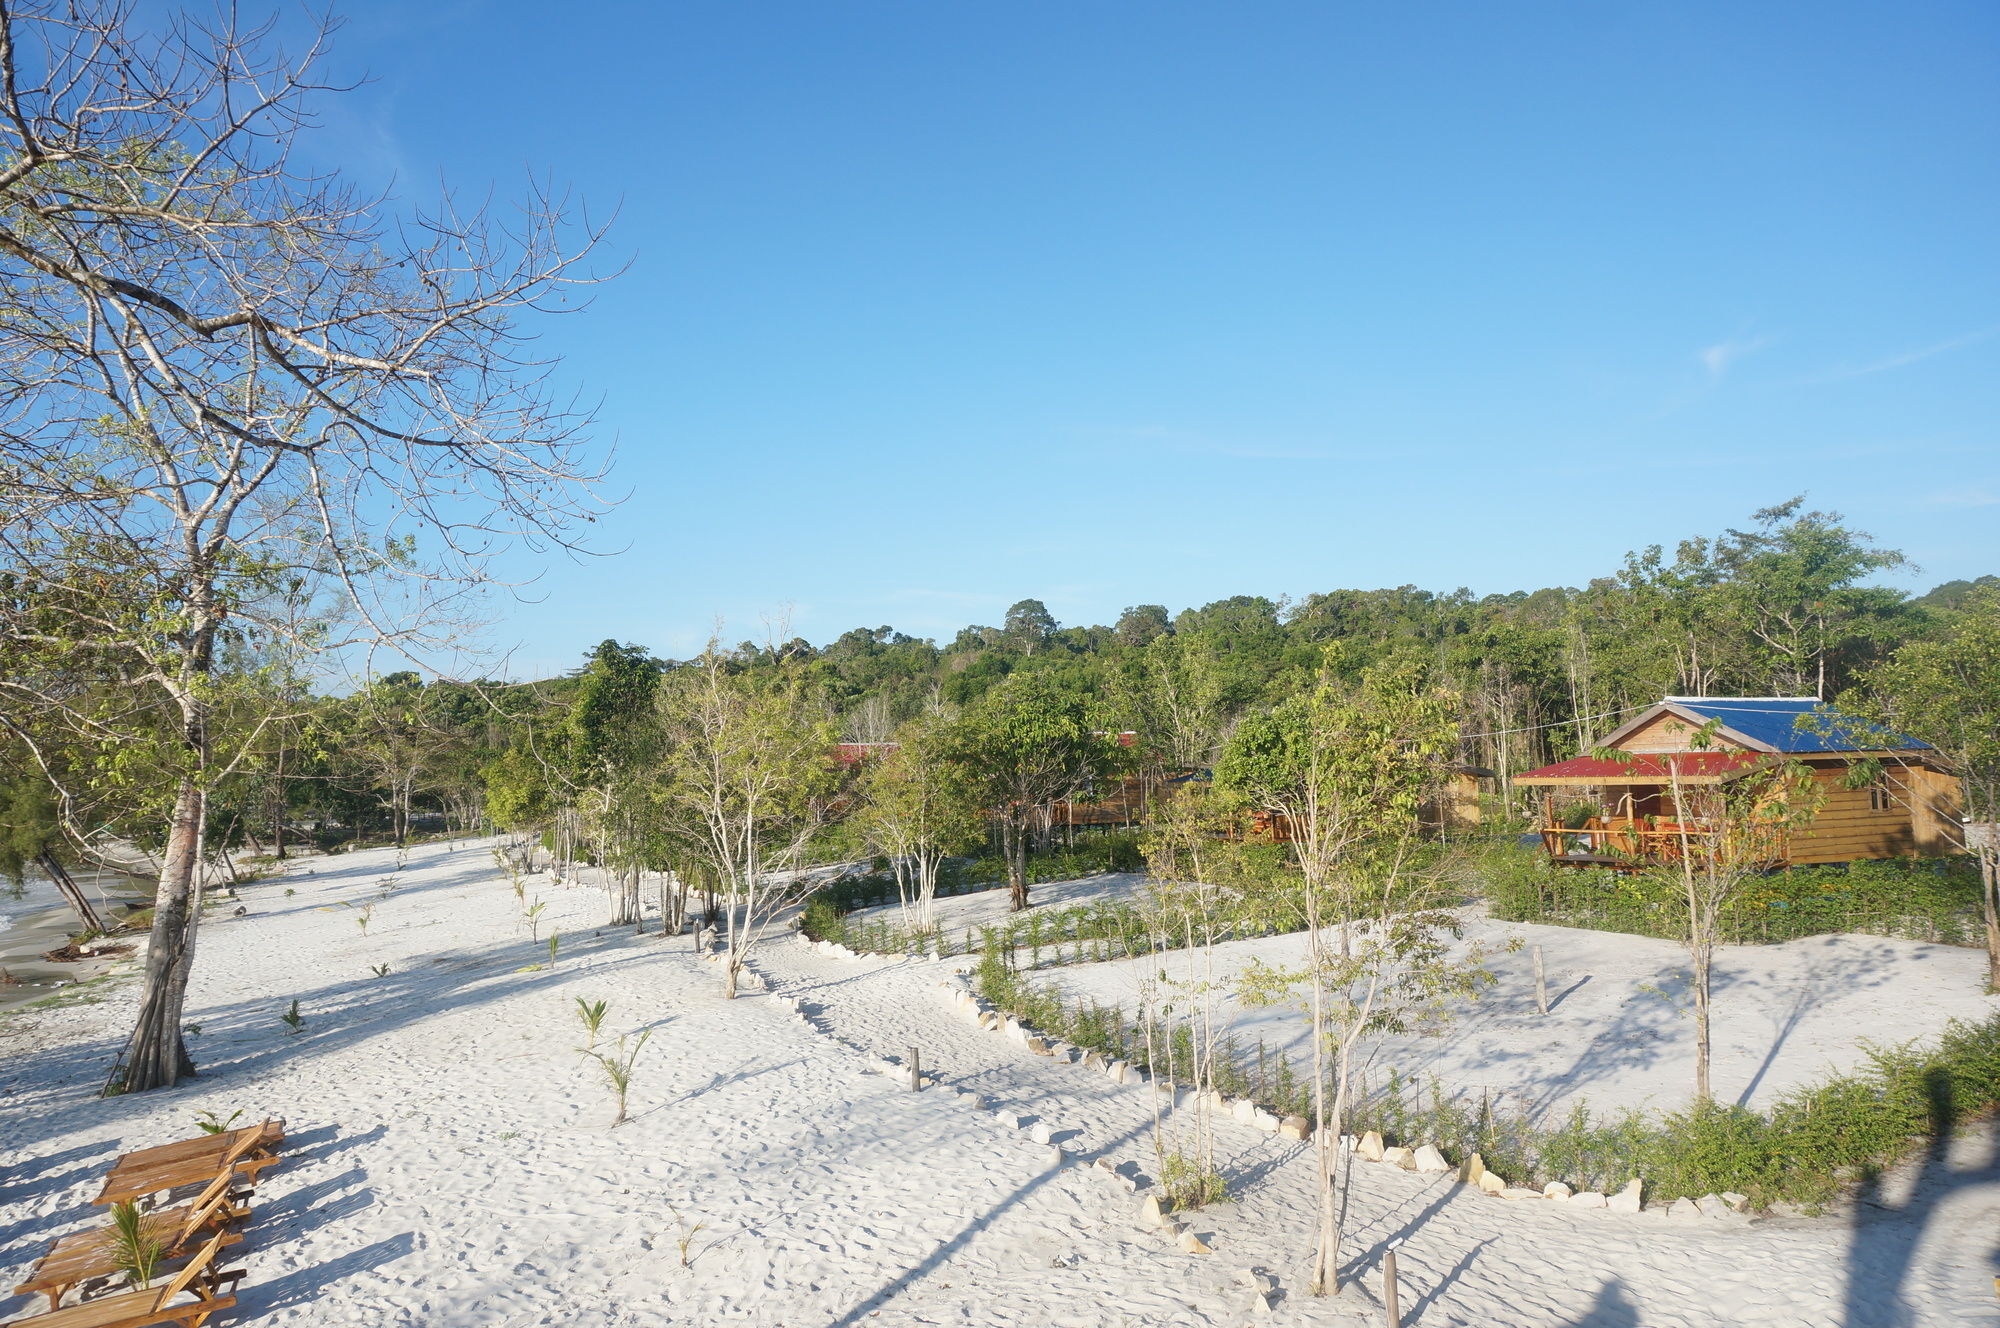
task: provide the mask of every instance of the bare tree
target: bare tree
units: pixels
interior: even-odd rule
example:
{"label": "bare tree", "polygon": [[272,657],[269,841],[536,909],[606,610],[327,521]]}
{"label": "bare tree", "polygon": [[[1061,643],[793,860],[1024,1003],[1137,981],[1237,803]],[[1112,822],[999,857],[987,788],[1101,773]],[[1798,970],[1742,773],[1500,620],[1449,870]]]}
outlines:
{"label": "bare tree", "polygon": [[[0,643],[24,653],[89,646],[111,680],[145,697],[169,733],[158,754],[174,790],[141,1006],[118,1082],[126,1091],[169,1085],[193,1070],[179,1028],[200,911],[196,870],[210,788],[238,753],[216,750],[210,722],[231,644],[243,638],[294,650],[416,649],[438,637],[505,546],[566,540],[598,471],[580,431],[588,420],[554,399],[548,365],[527,357],[520,315],[565,308],[595,234],[572,234],[563,201],[538,193],[503,226],[445,200],[431,213],[407,214],[295,166],[290,150],[308,127],[326,29],[298,59],[274,51],[270,25],[243,27],[226,7],[211,22],[178,15],[142,26],[119,0],[35,0],[0,6],[0,281],[10,312],[0,331],[0,373],[10,385],[0,417],[0,562],[13,591],[0,613]],[[79,741],[120,742],[124,730],[43,687],[46,675],[8,671],[0,685],[5,707],[58,707]]]}

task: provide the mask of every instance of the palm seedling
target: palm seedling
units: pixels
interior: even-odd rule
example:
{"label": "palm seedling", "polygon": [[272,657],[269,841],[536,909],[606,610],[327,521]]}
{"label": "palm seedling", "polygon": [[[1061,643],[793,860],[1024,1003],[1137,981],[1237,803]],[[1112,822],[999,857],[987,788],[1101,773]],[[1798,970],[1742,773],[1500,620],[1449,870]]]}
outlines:
{"label": "palm seedling", "polygon": [[581,997],[575,997],[579,1018],[586,1028],[588,1043],[586,1054],[594,1054],[594,1048],[599,1029],[608,1011],[608,1002],[604,1000],[590,1002]]}
{"label": "palm seedling", "polygon": [[291,1002],[289,1009],[280,1016],[281,1020],[289,1029],[292,1033],[297,1034],[303,1031],[305,1021],[300,1011],[299,999],[295,998]]}
{"label": "palm seedling", "polygon": [[163,1254],[162,1243],[146,1229],[145,1215],[133,1201],[114,1204],[111,1214],[111,1250],[118,1269],[133,1287],[143,1290],[150,1285]]}
{"label": "palm seedling", "polygon": [[600,1064],[615,1095],[617,1110],[612,1124],[614,1128],[627,1119],[627,1099],[635,1062],[639,1053],[650,1038],[652,1030],[642,1031],[628,1052],[625,1038],[620,1036],[615,1054],[590,1053]]}
{"label": "palm seedling", "polygon": [[213,1110],[198,1111],[195,1123],[204,1133],[212,1135],[226,1133],[243,1114],[243,1109],[235,1109],[226,1117],[219,1117]]}

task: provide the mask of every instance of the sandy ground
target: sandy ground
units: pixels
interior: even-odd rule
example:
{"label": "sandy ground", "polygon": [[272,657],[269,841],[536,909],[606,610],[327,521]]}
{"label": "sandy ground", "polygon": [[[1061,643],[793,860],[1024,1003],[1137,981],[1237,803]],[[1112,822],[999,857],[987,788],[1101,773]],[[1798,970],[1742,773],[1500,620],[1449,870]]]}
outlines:
{"label": "sandy ground", "polygon": [[[1480,906],[1458,910],[1465,954],[1476,948],[1496,980],[1435,1035],[1384,1040],[1372,1048],[1371,1080],[1380,1081],[1391,1068],[1478,1095],[1482,1090],[1533,1111],[1560,1114],[1579,1098],[1600,1109],[1680,1107],[1692,1092],[1694,1050],[1686,952],[1674,942],[1590,930],[1494,922]],[[2000,1011],[2000,997],[1984,994],[1985,960],[1980,950],[1841,934],[1766,946],[1723,946],[1713,977],[1713,1091],[1724,1100],[1764,1107],[1787,1087],[1865,1064],[1870,1045],[1889,1045],[1934,1033],[1953,1018],[1984,1019]],[[1209,957],[1182,950],[1131,960],[1044,968],[1038,976],[1075,994],[1137,1010],[1141,983],[1209,981],[1227,989],[1253,959],[1281,968],[1301,965],[1306,939],[1297,934],[1220,944]],[[1224,998],[1218,1014],[1248,1048],[1260,1041],[1303,1058],[1308,1045],[1305,1019],[1288,1007],[1249,1008]],[[1034,909],[1051,911],[1101,899],[1128,899],[1144,894],[1144,875],[1111,874],[1035,887]],[[1007,919],[1007,893],[1001,889],[937,900],[937,921],[949,933]],[[1551,1010],[1543,1017],[1536,1006],[1532,955],[1541,949]],[[894,905],[856,915],[889,919]]]}
{"label": "sandy ground", "polygon": [[[1496,980],[1479,999],[1459,1004],[1451,1022],[1432,1035],[1383,1039],[1371,1047],[1371,1080],[1379,1082],[1389,1070],[1476,1094],[1483,1090],[1534,1112],[1560,1115],[1579,1099],[1598,1109],[1680,1107],[1693,1089],[1694,1027],[1688,991],[1689,957],[1676,943],[1649,938],[1550,926],[1495,923],[1476,907],[1460,911],[1466,946],[1481,946]],[[1716,958],[1712,990],[1713,1089],[1719,1099],[1765,1107],[1785,1088],[1865,1064],[1870,1045],[1890,1045],[1934,1033],[1953,1018],[1982,1019],[2000,1011],[2000,998],[1983,994],[1985,955],[1976,950],[1840,934],[1765,946],[1725,946]],[[1046,975],[1069,991],[1136,1009],[1141,981],[1190,981],[1203,972],[1200,952],[1181,951],[1134,960],[1062,967]],[[1308,1023],[1291,1007],[1246,1008],[1225,999],[1221,1016],[1248,1047],[1259,1040],[1303,1060],[1309,1048]],[[1294,969],[1303,963],[1307,938],[1298,934],[1219,944],[1213,957],[1212,979],[1225,985],[1251,960]],[[1537,1012],[1532,948],[1541,947],[1552,1009],[1546,1017]]]}
{"label": "sandy ground", "polygon": [[[1234,1325],[1253,1321],[1238,1269],[1267,1268],[1285,1293],[1266,1322],[1380,1323],[1378,1257],[1384,1241],[1402,1234],[1406,1325],[2000,1325],[1991,1283],[2000,1213],[2000,1149],[1991,1130],[1966,1135],[1843,1214],[1809,1221],[1684,1223],[1481,1198],[1444,1182],[1375,1166],[1358,1169],[1351,1199],[1350,1291],[1330,1302],[1299,1296],[1311,1158],[1303,1147],[1224,1121],[1219,1142],[1237,1199],[1201,1215],[1216,1253],[1187,1256],[1139,1224],[1125,1186],[1081,1162],[1097,1154],[1148,1171],[1154,1092],[1044,1059],[970,1025],[937,986],[941,965],[829,959],[790,937],[762,945],[753,964],[779,993],[805,1002],[811,1023],[771,996],[719,999],[720,974],[676,941],[597,929],[605,906],[597,891],[535,885],[564,940],[555,967],[517,921],[513,896],[482,847],[414,849],[400,872],[390,851],[361,852],[246,891],[248,917],[217,916],[204,934],[189,1010],[203,1077],[168,1093],[95,1098],[137,998],[127,983],[98,1004],[0,1015],[0,1268],[20,1275],[54,1235],[102,1220],[87,1200],[117,1152],[190,1135],[197,1110],[285,1115],[292,1131],[285,1162],[257,1187],[238,1321],[280,1324],[505,1325],[743,1324],[815,1328],[861,1324]],[[616,1128],[603,1075],[580,1054],[574,997],[610,1000],[609,1034],[654,1033],[637,1061],[629,1122]],[[946,1086],[915,1094],[877,1062],[916,1044]],[[1045,1124],[1072,1155],[1061,1164],[1021,1126]],[[307,1027],[294,1035],[277,1018],[296,997]],[[374,901],[387,882],[365,935],[349,905]]]}

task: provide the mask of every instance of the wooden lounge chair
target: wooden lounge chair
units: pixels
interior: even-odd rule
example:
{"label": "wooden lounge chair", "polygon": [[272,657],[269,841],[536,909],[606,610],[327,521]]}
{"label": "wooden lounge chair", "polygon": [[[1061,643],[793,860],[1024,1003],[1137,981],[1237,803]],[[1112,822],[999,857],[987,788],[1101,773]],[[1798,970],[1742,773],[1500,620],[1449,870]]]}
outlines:
{"label": "wooden lounge chair", "polygon": [[256,1152],[274,1152],[285,1140],[283,1119],[270,1118],[260,1124],[215,1134],[210,1134],[138,1150],[122,1155],[114,1162],[113,1172],[126,1168],[139,1169],[171,1163],[179,1163],[212,1155],[217,1156],[233,1149],[246,1138],[251,1139]]}
{"label": "wooden lounge chair", "polygon": [[[141,1226],[146,1236],[160,1243],[163,1261],[171,1261],[184,1254],[202,1237],[222,1232],[224,1246],[241,1241],[241,1234],[224,1230],[249,1214],[242,1201],[248,1194],[233,1189],[234,1170],[219,1173],[202,1193],[189,1204],[144,1215]],[[121,1271],[115,1238],[110,1230],[102,1227],[61,1237],[37,1263],[28,1278],[14,1289],[17,1294],[46,1293],[52,1311],[59,1307],[64,1293],[94,1279],[112,1276]]]}
{"label": "wooden lounge chair", "polygon": [[91,1202],[100,1206],[135,1200],[144,1196],[187,1185],[222,1182],[226,1185],[239,1172],[243,1181],[253,1185],[262,1170],[278,1161],[261,1134],[245,1131],[226,1147],[136,1167],[123,1158],[105,1179],[99,1194]]}
{"label": "wooden lounge chair", "polygon": [[[181,1324],[188,1328],[199,1328],[212,1314],[235,1305],[234,1294],[218,1294],[225,1284],[232,1284],[242,1276],[241,1270],[218,1271],[214,1265],[227,1235],[218,1231],[178,1273],[162,1286],[89,1300],[35,1317],[14,1320],[0,1328],[144,1328],[148,1325]],[[195,1296],[193,1301],[175,1302],[183,1293]]]}

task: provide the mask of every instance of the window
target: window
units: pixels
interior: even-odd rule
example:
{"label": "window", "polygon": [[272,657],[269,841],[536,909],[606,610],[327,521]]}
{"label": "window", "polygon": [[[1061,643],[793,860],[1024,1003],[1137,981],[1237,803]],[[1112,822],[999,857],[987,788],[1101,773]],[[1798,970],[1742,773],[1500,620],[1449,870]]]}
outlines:
{"label": "window", "polygon": [[1870,811],[1875,812],[1886,812],[1892,810],[1893,806],[1890,786],[1885,778],[1879,778],[1868,786]]}

